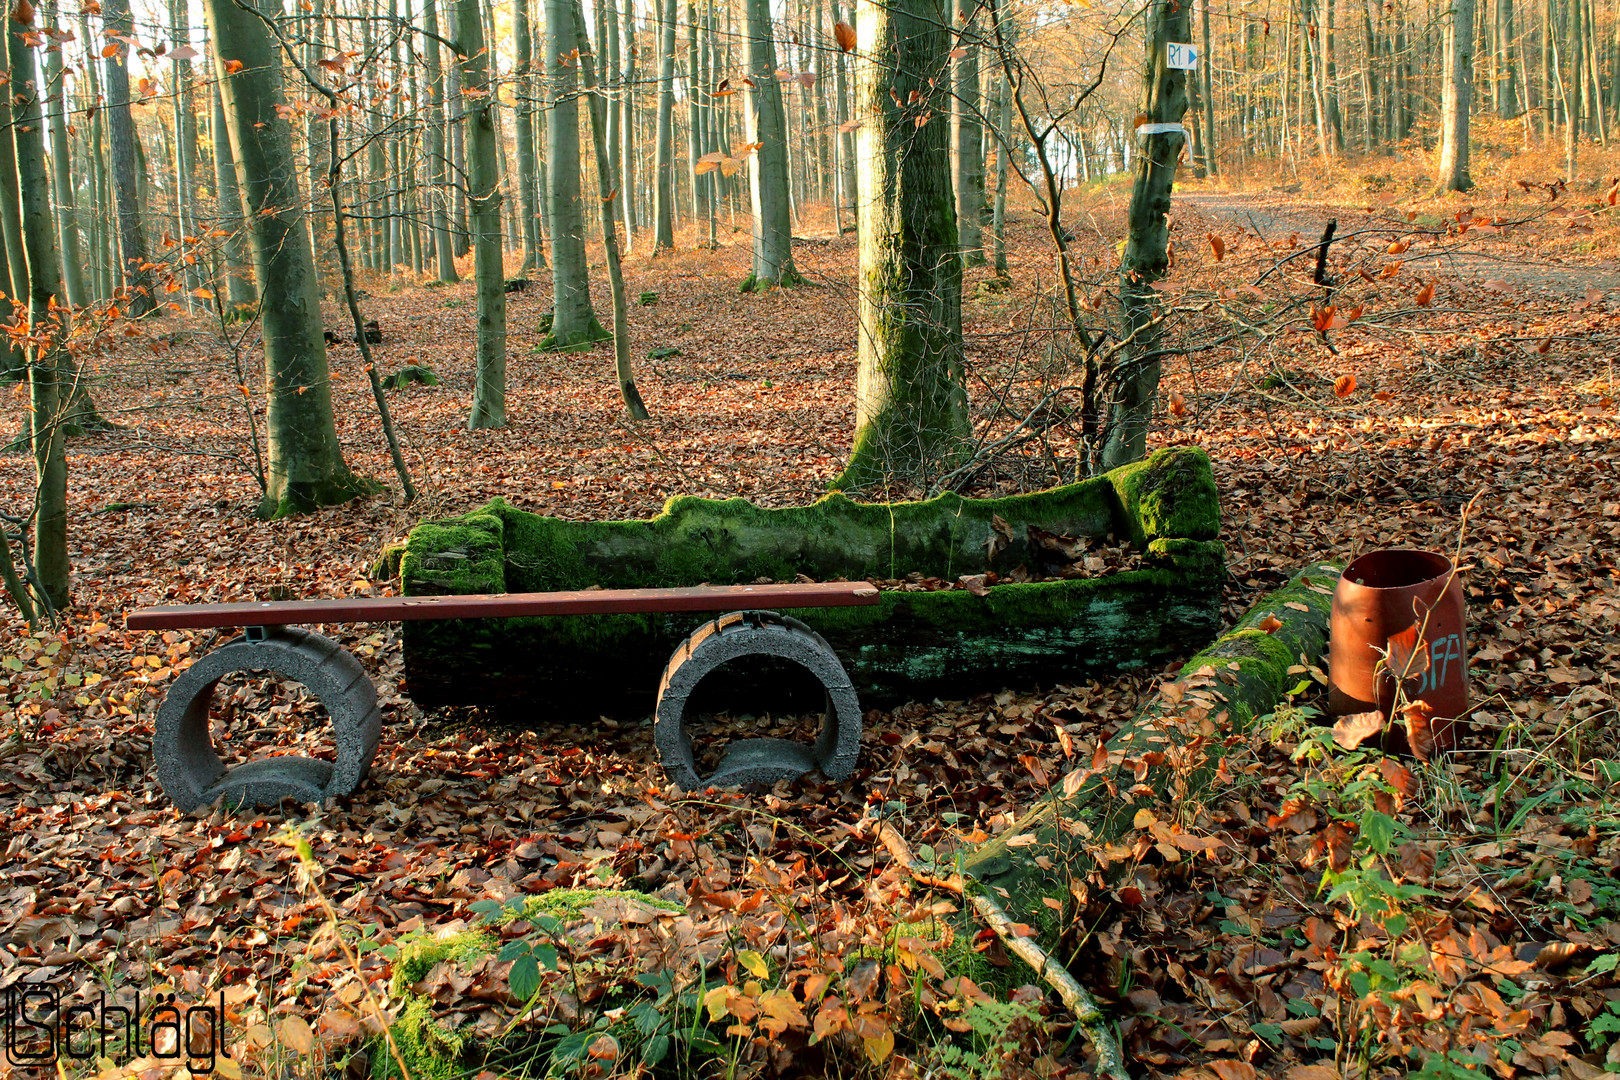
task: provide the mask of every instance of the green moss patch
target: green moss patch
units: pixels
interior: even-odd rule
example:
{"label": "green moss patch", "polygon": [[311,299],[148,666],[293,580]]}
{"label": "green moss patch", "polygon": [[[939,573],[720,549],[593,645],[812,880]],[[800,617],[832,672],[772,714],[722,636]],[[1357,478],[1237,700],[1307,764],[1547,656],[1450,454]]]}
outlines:
{"label": "green moss patch", "polygon": [[1162,537],[1212,541],[1218,536],[1220,524],[1218,495],[1209,458],[1203,451],[1190,448],[1167,448],[1158,450],[1141,461],[1115,469],[1107,474],[1121,505],[1121,512],[1133,543],[1142,548]]}
{"label": "green moss patch", "polygon": [[[835,493],[808,506],[766,510],[742,500],[670,499],[662,515],[642,521],[575,522],[526,513],[498,499],[462,517],[418,525],[399,560],[405,594],[514,592],[736,584],[759,581],[889,579],[915,572],[944,579],[1038,563],[1039,535],[1141,536],[1142,569],[1102,577],[999,585],[981,597],[966,591],[885,592],[878,606],[791,611],[826,638],[844,661],[863,700],[873,705],[1065,679],[1161,662],[1207,642],[1217,629],[1225,550],[1213,537],[1218,520],[1208,459],[1200,450],[1161,451],[1140,466],[1043,492],[982,501],[946,494],[924,502],[862,504]],[[423,705],[541,700],[556,711],[646,712],[674,645],[711,615],[628,615],[406,623],[403,631],[409,691]]]}

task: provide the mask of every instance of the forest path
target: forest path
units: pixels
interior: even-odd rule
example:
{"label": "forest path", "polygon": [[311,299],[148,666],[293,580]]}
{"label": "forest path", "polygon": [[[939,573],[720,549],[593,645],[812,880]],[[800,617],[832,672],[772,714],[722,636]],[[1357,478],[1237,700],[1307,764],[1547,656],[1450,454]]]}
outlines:
{"label": "forest path", "polygon": [[[1409,269],[1478,283],[1497,282],[1562,297],[1583,297],[1592,289],[1604,291],[1620,290],[1620,259],[1581,249],[1583,239],[1592,235],[1592,216],[1577,198],[1549,205],[1497,207],[1481,192],[1475,215],[1529,221],[1506,230],[1472,229],[1463,236],[1421,256],[1407,256]],[[1343,243],[1361,240],[1365,246],[1390,243],[1415,228],[1436,227],[1457,210],[1422,210],[1414,222],[1398,209],[1317,202],[1306,192],[1237,193],[1192,191],[1174,195],[1173,215],[1201,219],[1205,228],[1217,234],[1239,228],[1257,233],[1272,246],[1283,244],[1296,232],[1299,244],[1310,244],[1331,217],[1338,220],[1334,259],[1344,252]]]}

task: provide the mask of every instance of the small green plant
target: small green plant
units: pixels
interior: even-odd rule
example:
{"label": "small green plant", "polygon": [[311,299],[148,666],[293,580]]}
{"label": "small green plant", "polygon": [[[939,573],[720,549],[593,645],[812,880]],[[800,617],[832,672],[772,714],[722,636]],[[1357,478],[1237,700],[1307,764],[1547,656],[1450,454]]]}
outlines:
{"label": "small green plant", "polygon": [[960,1025],[966,1046],[955,1040],[938,1042],[927,1049],[926,1056],[934,1074],[952,1080],[991,1080],[1030,1075],[1032,1046],[1041,1044],[1035,1037],[1043,1020],[1039,1009],[1026,1001],[974,1000],[962,1014]]}

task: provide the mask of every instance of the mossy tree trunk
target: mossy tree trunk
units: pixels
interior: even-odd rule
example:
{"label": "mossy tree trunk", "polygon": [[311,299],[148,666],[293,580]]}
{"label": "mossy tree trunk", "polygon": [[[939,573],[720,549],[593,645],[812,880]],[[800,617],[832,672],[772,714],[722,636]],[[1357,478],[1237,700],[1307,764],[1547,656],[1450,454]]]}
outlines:
{"label": "mossy tree trunk", "polygon": [[[1081,762],[1077,782],[1061,783],[994,840],[958,854],[955,867],[976,887],[997,890],[1010,916],[1037,928],[1042,945],[1064,963],[1072,959],[1077,914],[1072,886],[1083,882],[1096,865],[1086,852],[1119,842],[1137,827],[1136,814],[1145,809],[1162,814],[1165,801],[1182,804],[1201,799],[1215,777],[1221,742],[1230,733],[1246,731],[1256,719],[1271,712],[1303,675],[1304,668],[1324,657],[1334,589],[1341,568],[1331,563],[1318,563],[1299,571],[1286,586],[1261,598],[1235,627],[1182,666],[1175,694],[1158,693],[1106,746],[1107,760],[1094,769]],[[1260,627],[1270,618],[1281,624],[1268,632]],[[1061,904],[1061,914],[1044,901],[1049,898]]]}
{"label": "mossy tree trunk", "polygon": [[747,42],[746,78],[754,85],[746,87],[746,139],[757,145],[747,166],[753,220],[752,269],[742,286],[743,292],[798,284],[800,279],[792,263],[787,134],[781,83],[777,80],[777,67],[769,0],[743,0],[744,31]]}
{"label": "mossy tree trunk", "polygon": [[495,118],[498,99],[490,78],[490,56],[484,40],[479,0],[458,0],[457,32],[463,93],[466,103],[466,145],[469,218],[474,247],[477,304],[476,377],[469,425],[470,429],[497,428],[506,425],[507,318],[504,286],[503,243],[500,207],[502,199]]}
{"label": "mossy tree trunk", "polygon": [[969,427],[963,368],[961,318],[961,268],[950,165],[949,9],[937,0],[910,0],[890,5],[861,0],[857,8],[856,115],[865,120],[859,132],[859,284],[856,428],[850,462],[834,487],[859,488],[895,477],[920,483],[926,488],[955,464],[965,448]]}
{"label": "mossy tree trunk", "polygon": [[[127,48],[121,45],[114,54],[106,58],[105,71],[113,198],[119,236],[120,281],[128,292],[124,302],[126,312],[136,318],[156,311],[154,286],[150,271],[141,268],[148,263],[138,186],[138,138],[131,110],[129,79],[126,63]],[[129,36],[133,34],[129,0],[106,0],[103,17],[106,32]]]}
{"label": "mossy tree trunk", "polygon": [[303,215],[289,123],[277,107],[283,105],[280,55],[263,19],[273,18],[278,6],[260,14],[231,0],[206,0],[205,12],[212,41],[219,43],[214,56],[244,209],[247,213],[258,282],[266,374],[268,466],[260,517],[275,518],[345,501],[374,488],[348,470],[337,439],[313,257]]}
{"label": "mossy tree trunk", "polygon": [[58,380],[65,370],[63,340],[66,330],[52,309],[62,290],[57,241],[50,205],[50,181],[46,163],[39,80],[27,35],[33,30],[32,19],[22,20],[14,9],[6,27],[10,101],[10,131],[4,136],[14,143],[16,175],[20,193],[21,223],[27,270],[30,432],[36,467],[34,565],[41,590],[54,608],[62,611],[70,604],[70,568],[67,537],[67,475],[64,449],[67,394]]}
{"label": "mossy tree trunk", "polygon": [[553,287],[553,318],[551,332],[541,341],[541,348],[567,349],[586,345],[610,336],[596,318],[590,297],[581,190],[577,69],[574,52],[591,47],[580,37],[572,17],[571,0],[545,0],[545,65],[550,115],[547,126],[547,153],[549,217]]}
{"label": "mossy tree trunk", "polygon": [[[1128,231],[1121,266],[1120,290],[1123,312],[1123,335],[1128,343],[1112,376],[1103,464],[1108,469],[1143,458],[1161,372],[1162,307],[1153,284],[1168,274],[1168,216],[1177,165],[1187,138],[1179,126],[1174,130],[1141,136],[1134,164],[1134,182],[1127,218]],[[1187,110],[1186,71],[1167,67],[1167,43],[1190,41],[1191,6],[1180,0],[1150,0],[1147,22],[1147,52],[1141,111],[1152,125],[1180,124]]]}

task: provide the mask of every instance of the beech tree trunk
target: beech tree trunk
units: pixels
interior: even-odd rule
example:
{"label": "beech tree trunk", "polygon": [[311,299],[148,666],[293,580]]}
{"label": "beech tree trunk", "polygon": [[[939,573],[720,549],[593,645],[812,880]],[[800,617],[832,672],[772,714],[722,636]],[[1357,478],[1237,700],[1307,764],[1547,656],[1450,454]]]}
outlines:
{"label": "beech tree trunk", "polygon": [[211,88],[211,112],[210,131],[215,166],[217,227],[229,233],[223,240],[224,282],[215,289],[223,288],[233,309],[254,305],[257,299],[252,269],[242,238],[245,221],[219,86],[216,81]]}
{"label": "beech tree trunk", "polygon": [[477,304],[476,375],[469,425],[470,429],[494,428],[506,425],[505,397],[507,328],[500,205],[502,196],[495,129],[496,91],[490,80],[489,52],[485,46],[479,0],[459,0],[457,12],[457,39],[459,44],[461,81],[466,102],[467,197],[474,256]]}
{"label": "beech tree trunk", "polygon": [[674,180],[674,150],[673,127],[676,0],[654,0],[659,4],[658,37],[659,77],[656,122],[654,213],[654,253],[673,250]]}
{"label": "beech tree trunk", "polygon": [[[139,195],[137,165],[138,139],[130,104],[129,78],[125,63],[127,49],[122,46],[104,61],[113,194],[119,233],[119,280],[127,292],[124,300],[127,313],[137,318],[156,310],[154,286],[150,271],[141,269],[148,261]],[[106,0],[103,17],[108,32],[132,35],[132,21],[128,0]]]}
{"label": "beech tree trunk", "polygon": [[50,209],[50,182],[46,164],[39,81],[32,50],[23,37],[33,21],[19,19],[15,7],[5,26],[9,64],[10,130],[6,139],[14,143],[15,173],[19,188],[23,242],[27,265],[28,329],[28,373],[30,393],[30,432],[36,467],[36,504],[34,524],[34,564],[41,590],[54,608],[61,611],[70,605],[70,569],[67,533],[67,474],[64,448],[66,409],[72,391],[60,385],[59,376],[67,372],[62,341],[67,329],[52,310],[62,291],[57,239]]}
{"label": "beech tree trunk", "polygon": [[[649,415],[635,384],[629,352],[628,306],[616,235],[616,210],[613,203],[622,193],[600,200],[600,217],[612,294],[616,376],[627,413],[635,420],[646,420]],[[611,193],[613,177],[606,101],[598,88],[593,62],[589,52],[581,52],[581,74],[589,102],[594,155],[599,186]],[[582,37],[584,33],[584,18],[581,0],[572,0],[574,21]]]}
{"label": "beech tree trunk", "polygon": [[979,111],[979,62],[976,14],[979,0],[954,0],[954,18],[951,24],[958,34],[955,51],[962,54],[954,59],[953,76],[955,91],[951,121],[951,146],[959,243],[964,266],[978,266],[985,262],[982,238],[981,215],[985,200],[983,157],[983,134]]}
{"label": "beech tree trunk", "polygon": [[753,221],[753,263],[751,272],[741,286],[743,292],[798,284],[799,279],[792,260],[787,135],[782,89],[776,77],[777,68],[769,0],[744,0],[744,33],[747,43],[746,77],[754,85],[746,90],[747,141],[758,144],[747,164]]}
{"label": "beech tree trunk", "polygon": [[[233,0],[206,0],[205,9],[221,91],[261,292],[259,306],[265,355],[267,461],[266,488],[259,512],[262,518],[276,518],[342,502],[376,488],[354,475],[345,464],[336,435],[317,283],[294,160],[291,126],[278,107],[284,105],[280,59],[274,39],[259,17]],[[242,65],[233,72],[226,69],[231,60]],[[261,9],[272,18],[279,7]]]}
{"label": "beech tree trunk", "polygon": [[[46,96],[55,102],[48,119],[52,151],[51,155],[52,185],[56,206],[56,222],[60,243],[62,275],[67,301],[76,307],[89,303],[91,298],[87,287],[80,244],[75,194],[71,176],[71,156],[66,119],[68,100],[61,48],[56,48],[46,53]],[[46,22],[53,24],[57,21],[55,3],[44,6]]]}
{"label": "beech tree trunk", "polygon": [[446,146],[444,102],[445,78],[441,64],[438,37],[437,0],[423,0],[424,43],[429,101],[427,132],[432,227],[438,279],[446,284],[459,281],[450,226],[450,203],[452,196],[447,180],[448,166]]}
{"label": "beech tree trunk", "polygon": [[545,0],[547,98],[551,110],[547,128],[547,144],[553,289],[553,327],[539,347],[546,349],[588,347],[590,343],[610,336],[597,320],[590,298],[581,189],[577,64],[572,58],[575,49],[587,50],[590,43],[579,36],[572,12],[572,0]]}
{"label": "beech tree trunk", "polygon": [[[637,150],[635,142],[636,119],[633,93],[626,92],[623,99],[621,122],[622,148],[619,155],[622,177],[620,185],[623,196],[625,235],[625,251],[633,250],[638,218],[636,211],[636,180],[635,157]],[[624,0],[623,29],[621,44],[624,56],[622,85],[627,89],[636,86],[638,54],[634,17],[634,0]]]}
{"label": "beech tree trunk", "polygon": [[540,244],[538,214],[539,191],[533,120],[532,33],[529,14],[529,0],[515,0],[513,22],[514,57],[517,100],[514,126],[519,184],[523,258],[521,272],[525,274],[534,269],[545,266],[545,258]]}
{"label": "beech tree trunk", "polygon": [[962,356],[961,268],[950,167],[949,19],[936,0],[903,0],[894,4],[862,3],[858,10],[855,114],[865,119],[859,133],[859,251],[858,372],[855,433],[850,462],[833,487],[858,488],[895,478],[929,485],[953,466],[965,448],[969,428]]}
{"label": "beech tree trunk", "polygon": [[1444,191],[1465,191],[1472,187],[1469,171],[1469,119],[1472,91],[1472,69],[1474,61],[1474,34],[1475,0],[1451,0],[1449,14],[1445,23],[1445,62],[1442,80],[1441,138],[1438,187]]}
{"label": "beech tree trunk", "polygon": [[[8,323],[25,316],[29,291],[27,260],[23,238],[20,196],[17,183],[17,174],[13,139],[0,132],[0,229],[3,233],[6,276],[0,284],[7,296],[5,303],[0,305],[0,316]],[[20,379],[26,377],[28,358],[21,342],[6,335],[5,377]],[[0,15],[0,21],[8,16]]]}
{"label": "beech tree trunk", "polygon": [[[1128,233],[1121,265],[1121,287],[1124,336],[1129,343],[1112,377],[1108,413],[1108,432],[1102,455],[1104,468],[1113,468],[1142,458],[1146,452],[1146,438],[1161,373],[1161,334],[1159,294],[1150,287],[1168,273],[1168,217],[1177,163],[1187,139],[1179,129],[1138,137],[1132,196],[1128,211]],[[1152,124],[1180,124],[1187,110],[1186,71],[1167,67],[1166,43],[1187,41],[1191,30],[1190,6],[1173,0],[1151,0],[1147,26],[1147,54],[1141,111]]]}
{"label": "beech tree trunk", "polygon": [[[198,132],[190,58],[173,61],[174,96],[173,101],[175,186],[177,241],[180,245],[178,259],[185,284],[183,304],[190,309],[198,303],[192,291],[201,286],[202,278],[196,258],[200,250],[201,232],[196,221],[196,185]],[[170,0],[171,48],[189,47],[189,12],[185,0]],[[64,244],[64,255],[70,253]]]}

